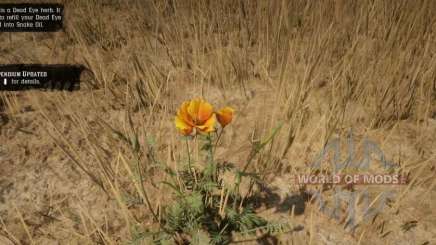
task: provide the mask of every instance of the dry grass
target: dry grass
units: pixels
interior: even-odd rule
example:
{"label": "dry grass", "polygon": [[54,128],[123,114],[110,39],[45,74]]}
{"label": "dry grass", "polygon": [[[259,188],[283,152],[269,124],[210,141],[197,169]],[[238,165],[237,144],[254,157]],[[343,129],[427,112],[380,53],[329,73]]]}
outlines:
{"label": "dry grass", "polygon": [[[44,63],[80,63],[86,65],[81,91],[75,93],[30,91],[18,93],[7,92],[1,93],[0,142],[0,243],[11,244],[94,244],[125,244],[140,239],[142,232],[157,229],[164,205],[171,201],[168,187],[162,184],[166,177],[155,166],[156,161],[173,169],[180,169],[186,155],[172,123],[178,104],[193,97],[201,96],[220,106],[229,104],[237,110],[234,124],[228,130],[217,149],[217,158],[233,162],[240,167],[252,160],[251,170],[261,173],[261,177],[283,199],[298,192],[300,187],[291,184],[289,175],[313,171],[307,166],[330,138],[346,136],[351,128],[359,141],[366,136],[377,142],[388,158],[400,165],[400,171],[410,174],[412,180],[407,186],[395,187],[399,194],[392,204],[371,221],[361,223],[354,233],[344,230],[344,219],[336,221],[322,214],[314,203],[307,203],[304,212],[294,215],[285,202],[266,198],[259,211],[262,215],[302,226],[303,230],[279,234],[269,242],[280,241],[286,244],[429,244],[436,242],[436,219],[432,213],[432,203],[435,199],[436,121],[436,1],[427,0],[371,1],[286,1],[193,1],[145,1],[133,0],[91,1],[65,1],[67,11],[65,31],[51,34],[1,33],[1,63],[33,62]],[[266,138],[278,125],[282,125],[278,134],[257,157],[250,159],[251,145]],[[201,158],[193,142],[193,161]],[[417,221],[416,227],[403,226]],[[326,199],[332,193],[325,191]],[[155,210],[156,219],[149,209]]]}

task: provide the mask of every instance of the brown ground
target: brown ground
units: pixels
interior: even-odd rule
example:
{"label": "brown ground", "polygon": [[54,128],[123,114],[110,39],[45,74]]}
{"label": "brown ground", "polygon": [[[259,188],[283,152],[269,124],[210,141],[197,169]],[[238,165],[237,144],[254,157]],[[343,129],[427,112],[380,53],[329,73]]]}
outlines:
{"label": "brown ground", "polygon": [[[173,117],[180,102],[200,95],[218,107],[230,105],[237,110],[234,122],[228,129],[219,147],[217,157],[242,165],[250,151],[250,140],[262,138],[282,122],[282,127],[263,159],[256,159],[253,169],[273,173],[267,175],[269,187],[280,198],[276,200],[269,196],[258,211],[267,218],[287,221],[298,227],[295,231],[276,235],[277,240],[286,244],[436,244],[436,216],[433,211],[436,198],[436,42],[436,5],[434,1],[383,1],[310,1],[243,1],[242,6],[232,1],[179,1],[171,8],[173,1],[161,1],[155,4],[130,1],[125,6],[118,0],[104,5],[96,1],[72,1],[67,4],[66,31],[50,34],[0,33],[1,63],[77,63],[86,65],[88,69],[83,75],[82,89],[75,93],[31,91],[17,93],[4,91],[1,95],[0,149],[0,244],[125,244],[132,239],[131,226],[147,229],[154,227],[149,212],[132,197],[123,197],[124,206],[117,201],[120,190],[132,189],[132,183],[123,169],[123,159],[131,159],[131,149],[113,130],[119,131],[128,138],[138,135],[141,151],[148,152],[147,140],[154,137],[158,157],[169,166],[175,167],[183,154],[184,147],[173,125]],[[351,128],[357,143],[366,137],[378,143],[388,159],[399,164],[401,172],[410,174],[410,183],[404,186],[370,187],[372,199],[383,190],[391,188],[400,193],[374,220],[361,222],[355,233],[345,230],[343,220],[337,221],[320,212],[316,203],[304,203],[296,185],[292,184],[292,176],[297,173],[308,173],[308,166],[328,138],[340,137],[343,141]],[[159,183],[161,175],[154,172],[145,180],[157,208],[169,199],[163,186],[152,187],[151,182]],[[326,190],[323,195],[328,199],[333,194]],[[301,211],[291,216],[292,207]],[[115,180],[106,179],[108,172],[113,175]],[[106,192],[98,184],[99,180]]]}

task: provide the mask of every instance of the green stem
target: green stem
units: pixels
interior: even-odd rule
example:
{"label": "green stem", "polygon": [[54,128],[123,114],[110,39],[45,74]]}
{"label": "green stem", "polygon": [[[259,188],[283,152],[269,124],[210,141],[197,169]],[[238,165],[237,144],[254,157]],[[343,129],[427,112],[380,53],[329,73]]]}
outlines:
{"label": "green stem", "polygon": [[214,150],[213,148],[215,147],[212,147],[212,138],[210,133],[209,133],[207,138],[208,140],[208,144],[210,145],[209,150],[209,160],[212,164],[214,160],[214,158],[213,153],[214,155]]}
{"label": "green stem", "polygon": [[160,222],[158,215],[155,212],[152,206],[148,195],[145,189],[144,184],[144,183],[141,166],[140,164],[140,160],[139,156],[137,156],[136,161],[137,165],[137,169],[139,177],[140,184],[141,190],[143,193],[144,198],[146,202],[147,206],[156,222],[158,222],[160,226]]}
{"label": "green stem", "polygon": [[186,139],[186,143],[188,158],[188,169],[190,174],[192,175],[193,173],[192,174],[191,162],[190,149],[188,139]]}
{"label": "green stem", "polygon": [[241,178],[241,176],[238,176],[235,184],[234,195],[233,204],[233,208],[236,212],[237,208],[237,204],[238,198],[236,198],[240,196],[239,194],[239,190]]}
{"label": "green stem", "polygon": [[207,164],[211,164],[212,170],[212,177],[213,181],[215,181],[217,180],[216,171],[216,166],[214,160],[214,146],[213,146],[211,134],[209,133],[207,137],[207,140],[209,145],[208,154],[209,155],[208,158],[209,163]]}
{"label": "green stem", "polygon": [[217,136],[217,139],[215,143],[214,148],[216,149],[217,146],[222,135],[224,131],[224,127]]}
{"label": "green stem", "polygon": [[242,172],[245,173],[248,168],[248,167],[251,163],[254,158],[258,152],[257,150],[253,148],[251,152],[250,153],[249,158],[243,168]]}

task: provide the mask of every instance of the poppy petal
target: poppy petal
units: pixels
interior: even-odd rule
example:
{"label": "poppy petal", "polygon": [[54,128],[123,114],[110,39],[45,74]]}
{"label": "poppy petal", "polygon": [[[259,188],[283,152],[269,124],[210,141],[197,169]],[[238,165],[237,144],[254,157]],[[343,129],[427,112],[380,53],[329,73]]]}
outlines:
{"label": "poppy petal", "polygon": [[194,126],[194,124],[193,120],[189,114],[188,112],[188,108],[191,102],[187,101],[185,102],[184,102],[178,111],[177,116],[181,119],[185,121],[185,123],[189,124],[190,126]]}
{"label": "poppy petal", "polygon": [[207,121],[212,116],[213,112],[213,108],[211,104],[207,102],[203,101],[200,105],[199,107],[198,114],[198,122],[201,124]]}
{"label": "poppy petal", "polygon": [[203,125],[197,127],[199,130],[200,131],[204,133],[207,133],[215,131],[216,117],[212,115]]}
{"label": "poppy petal", "polygon": [[229,124],[232,120],[233,119],[234,109],[230,107],[225,107],[221,109],[216,113],[217,119],[221,126],[224,127]]}
{"label": "poppy petal", "polygon": [[190,117],[193,119],[194,123],[198,123],[199,119],[198,118],[198,114],[200,106],[200,105],[202,102],[202,100],[200,99],[194,99],[192,100],[191,100],[188,107],[187,106],[187,111]]}
{"label": "poppy petal", "polygon": [[175,124],[177,129],[184,135],[190,135],[192,133],[193,129],[193,127],[188,124],[181,118],[177,116],[175,118]]}

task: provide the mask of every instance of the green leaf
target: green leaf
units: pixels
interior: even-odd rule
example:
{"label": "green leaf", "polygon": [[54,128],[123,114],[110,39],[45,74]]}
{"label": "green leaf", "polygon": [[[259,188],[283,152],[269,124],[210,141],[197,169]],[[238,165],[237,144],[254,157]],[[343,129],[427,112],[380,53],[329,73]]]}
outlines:
{"label": "green leaf", "polygon": [[199,188],[200,186],[200,189],[207,192],[211,192],[215,189],[218,188],[219,185],[215,182],[211,181],[204,181],[206,182],[201,182]]}
{"label": "green leaf", "polygon": [[119,131],[112,128],[109,129],[111,129],[113,134],[115,138],[118,138],[130,144],[130,141],[129,141],[127,136],[126,136],[122,133]]}
{"label": "green leaf", "polygon": [[201,150],[206,151],[208,151],[213,147],[212,144],[208,143],[205,143],[201,148]]}
{"label": "green leaf", "polygon": [[139,152],[140,148],[140,145],[139,140],[137,135],[136,135],[132,138],[131,142],[131,146],[132,146],[134,152]]}
{"label": "green leaf", "polygon": [[168,186],[175,191],[178,195],[182,196],[183,194],[180,190],[179,188],[178,188],[173,184],[166,181],[164,181],[160,182]]}
{"label": "green leaf", "polygon": [[193,139],[193,136],[189,135],[187,136],[183,135],[181,136],[180,136],[182,140],[184,140],[188,141]]}
{"label": "green leaf", "polygon": [[156,141],[154,137],[152,136],[147,136],[146,141],[147,139],[147,144],[151,146],[155,146],[156,145]]}
{"label": "green leaf", "polygon": [[202,212],[204,207],[202,198],[202,194],[197,192],[192,193],[192,194],[185,197],[186,203],[191,210],[195,212],[193,213],[200,213]]}
{"label": "green leaf", "polygon": [[268,143],[272,141],[278,132],[279,132],[283,125],[283,122],[280,122],[278,126],[273,129],[271,133],[266,139],[262,140],[258,143],[257,148],[258,152],[260,150],[268,144]]}
{"label": "green leaf", "polygon": [[258,173],[252,173],[248,172],[238,171],[237,176],[239,176],[239,178],[246,177],[247,177],[253,180],[257,183],[261,183],[262,181]]}
{"label": "green leaf", "polygon": [[218,163],[217,168],[218,170],[223,172],[230,171],[234,169],[235,169],[235,165],[232,163],[228,162],[224,162],[219,164]]}
{"label": "green leaf", "polygon": [[192,237],[192,245],[203,245],[210,244],[211,242],[209,235],[204,231],[202,230],[197,230],[193,232]]}

